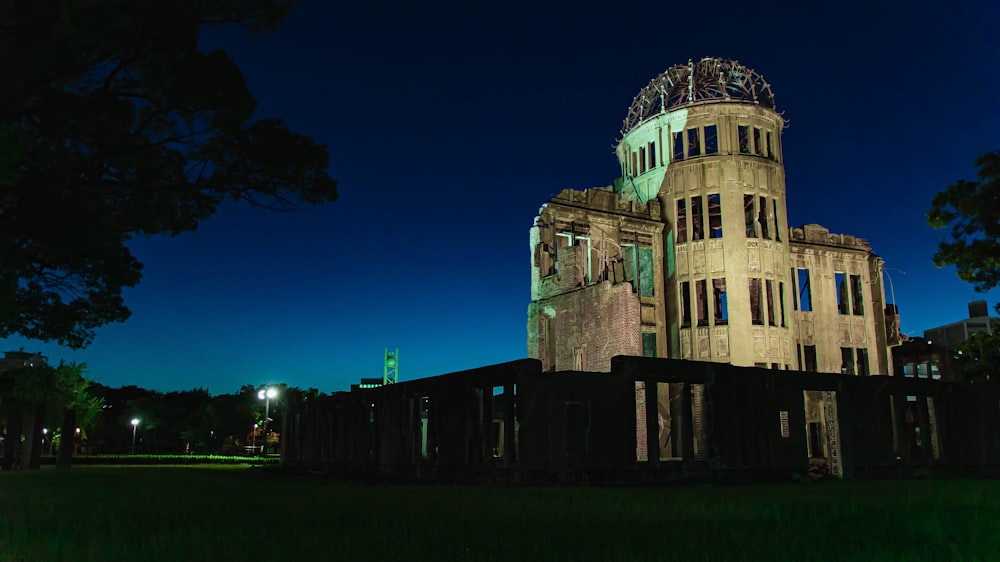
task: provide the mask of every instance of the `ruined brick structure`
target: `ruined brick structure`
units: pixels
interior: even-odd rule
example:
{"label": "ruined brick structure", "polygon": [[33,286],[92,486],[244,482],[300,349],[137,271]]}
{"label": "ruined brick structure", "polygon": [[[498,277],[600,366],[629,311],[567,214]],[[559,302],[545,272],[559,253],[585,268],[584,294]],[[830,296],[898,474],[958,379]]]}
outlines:
{"label": "ruined brick structure", "polygon": [[737,365],[851,374],[891,374],[888,346],[898,343],[898,322],[893,305],[886,305],[882,280],[882,262],[864,239],[832,233],[818,224],[790,229],[787,220],[781,134],[785,120],[775,109],[770,85],[757,73],[731,60],[708,58],[667,69],[640,92],[629,109],[616,150],[622,174],[612,185],[580,191],[566,189],[542,207],[531,230],[532,286],[528,317],[528,356],[541,360],[544,371],[575,370],[607,371],[614,355],[638,355],[727,363]]}

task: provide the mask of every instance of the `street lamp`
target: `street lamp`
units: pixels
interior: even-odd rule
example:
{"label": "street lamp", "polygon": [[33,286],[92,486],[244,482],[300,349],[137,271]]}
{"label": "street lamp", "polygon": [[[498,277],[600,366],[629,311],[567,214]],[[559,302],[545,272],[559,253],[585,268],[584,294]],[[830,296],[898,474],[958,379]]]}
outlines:
{"label": "street lamp", "polygon": [[270,399],[275,398],[278,393],[276,387],[268,387],[258,391],[258,399],[265,400],[266,405],[265,410],[265,417],[263,427],[263,440],[261,452],[266,455],[269,415],[269,407]]}
{"label": "street lamp", "polygon": [[135,455],[135,445],[137,428],[140,421],[138,418],[133,418],[130,422],[133,428],[132,443],[132,454]]}

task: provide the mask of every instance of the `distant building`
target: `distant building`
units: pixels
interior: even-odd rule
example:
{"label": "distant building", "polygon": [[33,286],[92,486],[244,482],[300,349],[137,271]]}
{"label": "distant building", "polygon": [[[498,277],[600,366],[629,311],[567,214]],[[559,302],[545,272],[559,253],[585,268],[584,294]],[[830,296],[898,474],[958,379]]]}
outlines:
{"label": "distant building", "polygon": [[960,321],[929,329],[924,331],[924,339],[951,351],[975,333],[993,333],[1000,329],[1000,318],[988,316],[988,308],[987,301],[972,301],[968,305],[969,317]]}
{"label": "distant building", "polygon": [[785,119],[776,111],[770,85],[756,72],[731,60],[709,58],[670,68],[646,85],[629,108],[616,149],[622,175],[612,185],[580,191],[565,189],[541,208],[529,235],[532,254],[531,302],[528,308],[528,356],[541,360],[544,371],[608,371],[614,355],[637,355],[726,363],[735,365],[864,375],[892,373],[888,347],[899,343],[897,310],[885,301],[881,260],[865,240],[812,224],[792,229],[787,221],[781,135]]}
{"label": "distant building", "polygon": [[351,385],[351,390],[354,391],[360,389],[364,389],[375,388],[383,386],[383,378],[361,378],[360,383]]}
{"label": "distant building", "polygon": [[4,352],[4,356],[0,361],[0,373],[25,367],[43,366],[47,364],[47,357],[43,356],[40,352],[32,353],[22,351],[12,351]]}
{"label": "distant building", "polygon": [[912,338],[893,348],[892,353],[895,375],[913,378],[953,381],[963,381],[960,367],[951,350],[934,341],[923,338]]}

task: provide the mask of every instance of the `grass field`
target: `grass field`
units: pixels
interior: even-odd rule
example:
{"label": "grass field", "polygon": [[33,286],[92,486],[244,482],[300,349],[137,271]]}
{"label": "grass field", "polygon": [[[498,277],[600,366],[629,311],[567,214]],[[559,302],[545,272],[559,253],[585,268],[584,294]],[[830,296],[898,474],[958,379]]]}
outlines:
{"label": "grass field", "polygon": [[700,486],[650,488],[373,486],[340,483],[328,479],[282,476],[263,469],[193,467],[80,467],[0,474],[0,562],[211,560],[272,561],[451,560],[556,561],[602,560],[817,561],[1000,561],[1000,481],[940,481],[834,482],[738,487]]}

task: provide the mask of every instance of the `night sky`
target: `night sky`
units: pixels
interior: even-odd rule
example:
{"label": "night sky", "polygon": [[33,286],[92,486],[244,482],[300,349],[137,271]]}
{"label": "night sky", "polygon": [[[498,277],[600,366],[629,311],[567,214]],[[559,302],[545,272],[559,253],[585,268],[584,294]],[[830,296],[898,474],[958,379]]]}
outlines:
{"label": "night sky", "polygon": [[950,2],[901,1],[852,3],[760,2],[533,2],[463,3],[300,0],[278,31],[258,37],[230,28],[204,34],[205,48],[225,48],[242,68],[261,117],[280,116],[294,129],[327,144],[341,199],[326,206],[279,214],[230,204],[196,231],[173,238],[136,239],[131,247],[146,267],[141,284],[125,293],[132,319],[100,329],[92,346],[78,351],[16,338],[0,341],[0,350],[42,351],[54,363],[61,359],[88,363],[90,378],[111,387],[130,384],[167,391],[203,387],[214,393],[233,393],[243,384],[277,382],[329,391],[346,389],[360,377],[381,377],[383,348],[400,348],[400,379],[412,379],[525,357],[530,275],[529,229],[540,206],[562,189],[609,185],[620,171],[612,150],[631,99],[649,80],[671,66],[707,56],[733,58],[761,73],[772,86],[778,108],[789,122],[783,137],[789,224],[820,223],[834,232],[862,236],[884,260],[905,333],[920,337],[924,329],[962,319],[971,300],[1000,301],[1000,291],[979,295],[950,268],[935,269],[931,257],[944,234],[925,225],[932,196],[960,178],[974,179],[973,158],[1000,145],[1000,5],[994,0]]}

